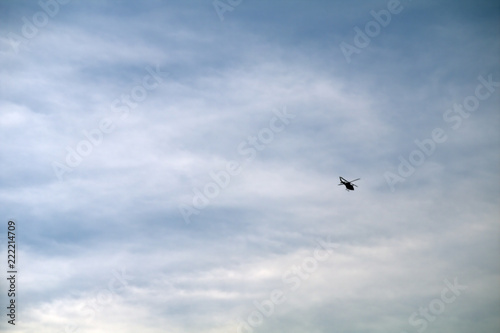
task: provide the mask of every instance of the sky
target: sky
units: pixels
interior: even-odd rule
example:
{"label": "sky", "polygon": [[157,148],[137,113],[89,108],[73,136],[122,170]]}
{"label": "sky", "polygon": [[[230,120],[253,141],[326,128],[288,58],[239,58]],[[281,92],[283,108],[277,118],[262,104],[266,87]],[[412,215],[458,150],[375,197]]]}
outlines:
{"label": "sky", "polygon": [[[62,0],[20,1],[0,1],[0,179],[1,313],[0,332],[179,333],[372,333],[495,332],[500,330],[500,138],[499,134],[500,48],[500,5],[493,1],[375,0],[371,1],[307,0],[100,1]],[[15,296],[9,296],[10,283],[7,262],[9,220],[14,222],[16,251]],[[355,192],[338,185],[339,177],[356,181]],[[7,306],[15,302],[14,319]]]}

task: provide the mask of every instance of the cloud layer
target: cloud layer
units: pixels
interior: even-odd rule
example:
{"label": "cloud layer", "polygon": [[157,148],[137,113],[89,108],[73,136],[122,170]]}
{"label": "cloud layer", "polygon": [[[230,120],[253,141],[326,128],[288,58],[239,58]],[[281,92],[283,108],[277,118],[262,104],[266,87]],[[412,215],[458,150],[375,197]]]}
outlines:
{"label": "cloud layer", "polygon": [[[2,167],[0,197],[3,221],[16,220],[18,248],[18,315],[14,332],[200,332],[209,333],[244,332],[496,332],[500,326],[499,251],[499,104],[498,31],[499,7],[488,1],[400,2],[401,10],[347,61],[340,43],[356,46],[357,26],[363,31],[374,15],[398,4],[393,1],[349,4],[320,1],[223,1],[119,2],[79,1],[5,2],[0,5],[0,162]],[[338,177],[361,178],[355,191],[348,193],[338,186]],[[481,97],[476,107],[467,104],[480,86]],[[431,142],[435,128],[441,130],[440,140]],[[6,284],[2,283],[2,302],[7,305]],[[0,328],[12,330],[4,317]],[[428,152],[416,142],[427,142]]]}

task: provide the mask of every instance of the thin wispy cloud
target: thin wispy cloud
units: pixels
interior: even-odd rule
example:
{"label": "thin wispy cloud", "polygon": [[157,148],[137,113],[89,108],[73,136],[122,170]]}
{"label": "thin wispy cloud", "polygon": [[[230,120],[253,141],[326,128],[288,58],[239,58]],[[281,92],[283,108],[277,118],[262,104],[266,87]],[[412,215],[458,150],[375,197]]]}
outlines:
{"label": "thin wispy cloud", "polygon": [[[47,0],[39,2],[7,1],[0,4],[0,200],[3,234],[7,235],[7,221],[15,220],[18,263],[15,326],[8,322],[8,279],[0,284],[3,309],[2,330],[21,332],[202,332],[206,333],[291,332],[493,332],[499,329],[500,289],[498,285],[499,154],[498,113],[500,83],[498,30],[499,6],[491,2],[376,1],[369,3],[264,1],[116,2]],[[354,192],[346,192],[337,177],[360,179]],[[5,236],[1,251],[7,257]]]}

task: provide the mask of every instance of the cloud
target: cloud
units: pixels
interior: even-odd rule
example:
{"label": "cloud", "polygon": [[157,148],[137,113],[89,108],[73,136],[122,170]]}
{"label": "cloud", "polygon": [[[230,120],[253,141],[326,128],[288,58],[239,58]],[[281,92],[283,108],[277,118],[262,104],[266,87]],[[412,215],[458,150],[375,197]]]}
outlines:
{"label": "cloud", "polygon": [[[19,331],[134,332],[237,332],[245,322],[256,331],[329,332],[333,326],[339,332],[415,331],[422,325],[410,322],[411,315],[440,297],[446,282],[456,279],[468,288],[433,321],[427,321],[427,331],[492,332],[498,327],[497,245],[498,219],[498,90],[454,130],[442,115],[476,91],[479,75],[499,81],[495,29],[498,11],[487,1],[475,5],[429,2],[403,3],[405,9],[348,65],[338,46],[343,41],[353,39],[354,28],[371,20],[370,11],[388,7],[386,2],[344,5],[338,2],[242,2],[221,21],[210,2],[137,4],[126,1],[113,4],[71,1],[16,54],[9,48],[8,33],[22,31],[22,16],[30,17],[41,8],[24,2],[9,7],[10,18],[0,27],[2,72],[0,80],[0,151],[2,167],[0,198],[4,219],[16,220],[19,251]],[[383,175],[387,172],[398,173],[399,156],[408,160],[418,141],[431,138],[434,128],[442,128],[447,137],[392,193]],[[179,204],[191,204],[194,196],[234,159],[245,165],[187,225],[179,211]],[[53,169],[54,161],[67,166],[68,153],[80,150],[81,160],[59,179]],[[266,132],[279,110],[295,115],[281,131]],[[317,258],[318,238],[338,245],[324,262]],[[355,191],[347,193],[338,185],[338,177],[361,178]],[[287,296],[267,317],[265,307],[276,289]],[[147,89],[152,71],[159,73],[153,89]],[[112,121],[112,130],[102,131],[102,119]],[[241,146],[252,148],[254,154],[242,153]],[[252,137],[260,139],[261,148],[252,145]],[[86,141],[92,148],[82,154]]]}

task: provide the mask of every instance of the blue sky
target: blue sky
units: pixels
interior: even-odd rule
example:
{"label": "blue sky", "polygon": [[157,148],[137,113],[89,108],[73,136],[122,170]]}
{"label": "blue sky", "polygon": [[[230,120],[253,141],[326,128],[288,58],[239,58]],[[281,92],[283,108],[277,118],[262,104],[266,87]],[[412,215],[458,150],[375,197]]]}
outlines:
{"label": "blue sky", "polygon": [[[18,308],[15,328],[2,318],[1,332],[169,332],[177,333],[288,332],[293,333],[430,332],[495,332],[500,328],[499,203],[499,32],[500,6],[492,1],[244,1],[43,1],[2,1],[0,5],[0,204],[5,234],[9,218],[17,222],[18,262]],[[338,176],[359,180],[355,192],[348,192],[338,185]],[[7,285],[2,278],[2,304],[7,304]],[[1,243],[6,258],[5,235]]]}

